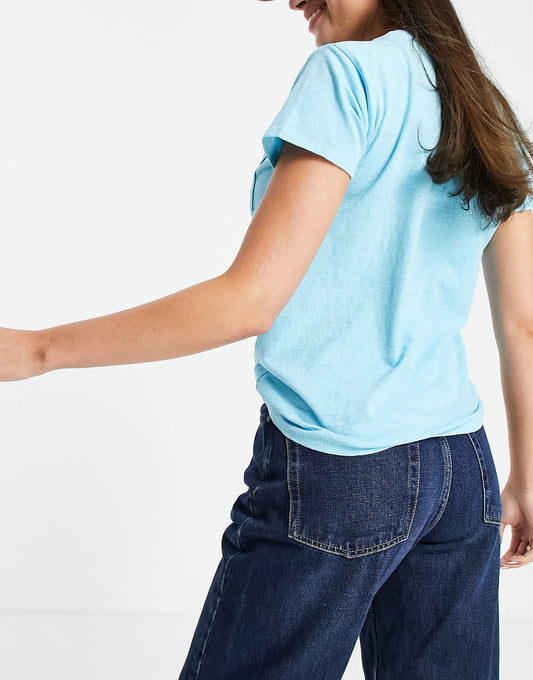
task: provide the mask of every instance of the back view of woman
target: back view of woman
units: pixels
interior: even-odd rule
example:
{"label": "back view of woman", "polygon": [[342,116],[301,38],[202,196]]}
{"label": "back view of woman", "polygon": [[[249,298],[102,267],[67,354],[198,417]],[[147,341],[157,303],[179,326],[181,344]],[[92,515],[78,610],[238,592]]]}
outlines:
{"label": "back view of woman", "polygon": [[[484,72],[449,0],[289,0],[290,9],[300,10],[317,45],[295,77],[284,105],[262,137],[264,154],[253,176],[250,195],[251,223],[234,262],[225,273],[162,299],[114,314],[39,331],[0,330],[0,380],[18,380],[56,369],[152,361],[184,356],[257,335],[254,358],[257,391],[262,399],[251,460],[243,475],[248,489],[236,499],[223,537],[221,557],[178,680],[340,680],[358,639],[367,680],[496,680],[499,676],[499,627],[498,594],[500,568],[517,568],[533,561],[533,299],[533,148],[505,98]],[[481,265],[485,277],[500,360],[511,456],[510,476],[501,493],[495,465],[483,424],[484,408],[468,373],[461,331],[467,321]],[[513,531],[509,551],[499,557],[505,525]]]}
{"label": "back view of woman", "polygon": [[533,377],[531,329],[533,325],[533,225],[526,153],[532,149],[517,121],[481,71],[450,3],[427,0],[364,2],[354,0],[290,0],[291,9],[301,9],[318,44],[296,76],[285,103],[262,137],[264,153],[251,186],[252,225],[231,271],[236,278],[247,278],[252,268],[263,287],[259,302],[267,322],[254,347],[256,387],[263,400],[252,459],[244,477],[249,490],[236,501],[222,541],[223,556],[206,600],[180,679],[341,679],[359,635],[366,678],[386,680],[494,680],[499,674],[498,589],[502,512],[498,478],[483,423],[483,405],[469,377],[461,331],[469,315],[482,258],[500,351],[513,457],[503,520],[516,526],[507,559],[520,566],[533,535]]}

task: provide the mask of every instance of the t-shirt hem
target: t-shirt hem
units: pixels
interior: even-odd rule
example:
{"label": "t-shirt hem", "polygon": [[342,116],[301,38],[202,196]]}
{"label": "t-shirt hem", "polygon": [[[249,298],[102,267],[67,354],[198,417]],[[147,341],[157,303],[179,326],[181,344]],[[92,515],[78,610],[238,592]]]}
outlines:
{"label": "t-shirt hem", "polygon": [[375,447],[363,447],[354,445],[348,438],[337,434],[336,437],[343,437],[343,442],[336,444],[326,436],[317,436],[317,432],[309,433],[299,428],[291,426],[272,406],[267,405],[270,417],[275,426],[280,430],[282,434],[293,441],[302,445],[328,454],[339,455],[366,455],[379,452],[397,446],[436,436],[449,436],[476,432],[482,427],[484,415],[482,405],[477,409],[472,416],[460,426],[445,431],[429,433],[421,431],[415,432],[408,438],[404,437],[399,441]]}

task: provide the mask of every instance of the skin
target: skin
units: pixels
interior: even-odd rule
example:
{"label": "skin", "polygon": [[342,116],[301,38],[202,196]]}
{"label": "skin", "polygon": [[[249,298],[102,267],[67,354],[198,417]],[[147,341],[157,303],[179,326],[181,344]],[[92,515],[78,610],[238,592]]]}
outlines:
{"label": "skin", "polygon": [[[371,40],[382,35],[396,27],[391,25],[387,26],[381,17],[381,4],[379,0],[328,0],[324,2],[320,0],[289,0],[289,8],[309,15],[321,6],[325,5],[320,16],[316,20],[308,29],[315,37],[315,43],[317,47],[334,42],[338,42],[346,40]],[[303,19],[308,23],[307,19]]]}
{"label": "skin", "polygon": [[[512,535],[509,548],[499,561],[502,568],[517,568],[533,561],[533,305],[533,215],[530,210],[514,212],[510,219],[500,224],[482,254],[482,266],[490,307],[494,332],[500,359],[500,373],[506,413],[510,456],[510,473],[506,484],[500,493],[503,511],[500,532],[501,539],[506,525],[512,526]],[[532,544],[532,549],[526,551],[526,544]]]}
{"label": "skin", "polygon": [[[93,367],[164,360],[201,352],[267,332],[300,283],[319,248],[341,204],[351,178],[345,171],[318,155],[284,142],[270,181],[231,266],[220,275],[152,302],[100,317],[39,330],[0,329],[0,381],[21,380],[63,368]],[[503,568],[517,568],[533,561],[533,550],[525,551],[526,544],[533,541],[533,294],[533,217],[531,211],[521,211],[502,223],[485,249],[482,262],[501,365],[502,384],[506,407],[511,455],[510,477],[501,494],[503,513],[500,537],[507,523],[513,527],[510,548],[499,560]],[[370,40],[395,28],[384,26],[378,0],[328,0],[326,10],[310,30],[317,46],[344,40]],[[289,8],[311,14],[322,2],[318,0],[289,0]]]}

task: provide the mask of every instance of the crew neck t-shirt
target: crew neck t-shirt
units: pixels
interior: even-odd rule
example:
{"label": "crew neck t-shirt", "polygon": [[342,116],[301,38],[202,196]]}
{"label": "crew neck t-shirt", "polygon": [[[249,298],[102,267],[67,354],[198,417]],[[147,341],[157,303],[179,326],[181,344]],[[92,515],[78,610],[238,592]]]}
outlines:
{"label": "crew neck t-shirt", "polygon": [[[264,195],[284,139],[319,155],[345,170],[351,179],[337,214],[299,286],[267,332],[256,336],[254,352],[256,389],[268,408],[271,419],[282,433],[299,444],[334,455],[361,455],[429,437],[477,431],[483,423],[484,407],[468,374],[466,354],[461,332],[469,316],[484,249],[496,228],[483,229],[489,220],[478,211],[474,199],[466,211],[461,197],[448,195],[459,188],[452,180],[437,186],[424,168],[428,153],[438,142],[441,123],[440,103],[432,61],[422,46],[405,30],[394,30],[370,41],[340,41],[315,48],[298,73],[283,106],[261,138],[264,154],[254,174],[250,194],[250,209],[252,216]],[[531,209],[533,202],[529,196],[520,209]]]}

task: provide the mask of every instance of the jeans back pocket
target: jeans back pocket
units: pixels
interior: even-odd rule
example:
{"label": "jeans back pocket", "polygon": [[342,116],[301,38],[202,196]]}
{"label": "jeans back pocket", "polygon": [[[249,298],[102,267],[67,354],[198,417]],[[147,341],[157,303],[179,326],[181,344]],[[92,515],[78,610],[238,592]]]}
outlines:
{"label": "jeans back pocket", "polygon": [[484,427],[483,425],[480,429],[474,432],[468,433],[478,460],[481,476],[483,495],[483,521],[487,523],[500,524],[502,520],[502,507],[501,503],[499,482],[496,468],[492,453]]}
{"label": "jeans back pocket", "polygon": [[360,455],[337,455],[314,450],[285,437],[287,453],[287,482],[289,494],[289,516],[288,537],[323,551],[352,558],[382,551],[408,538],[417,502],[420,468],[420,455],[418,442],[397,445],[375,453]]}

